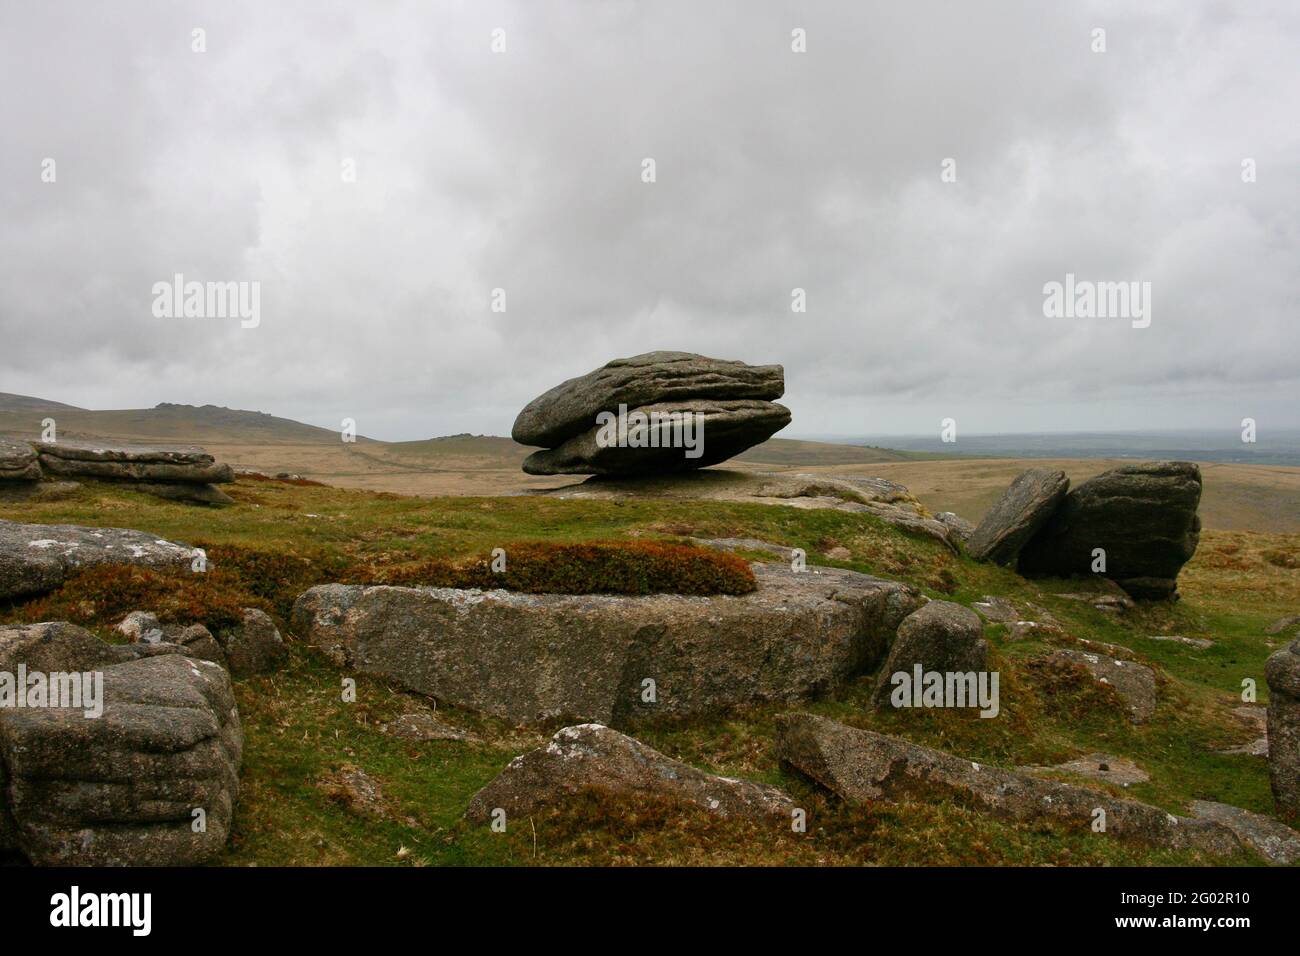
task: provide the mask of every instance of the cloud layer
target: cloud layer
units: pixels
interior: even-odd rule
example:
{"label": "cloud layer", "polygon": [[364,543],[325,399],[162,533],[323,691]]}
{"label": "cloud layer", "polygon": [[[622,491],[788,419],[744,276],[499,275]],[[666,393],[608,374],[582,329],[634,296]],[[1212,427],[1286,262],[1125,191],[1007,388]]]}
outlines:
{"label": "cloud layer", "polygon": [[[613,358],[662,347],[785,365],[793,434],[931,433],[949,416],[966,432],[1111,428],[1298,425],[1300,228],[1299,11],[1293,3],[744,3],[521,3],[88,3],[7,4],[0,15],[0,129],[0,388],[100,408],[176,401],[256,408],[333,427],[346,415],[372,437],[415,438],[460,431],[506,434],[516,411],[543,389]],[[242,330],[237,320],[155,318],[151,286],[178,273],[195,280],[261,282],[261,326]],[[1044,318],[1042,286],[1070,272],[1087,279],[1152,283],[1152,322]],[[791,289],[806,289],[807,313],[791,313]],[[791,51],[793,29],[806,30],[807,53]],[[641,182],[644,158],[655,159],[657,181]],[[506,312],[489,308],[495,288],[506,290]],[[42,182],[44,159],[56,160],[57,181]],[[1105,29],[1106,52],[1092,52],[1094,28]],[[944,159],[955,160],[956,182],[941,181]],[[1254,160],[1258,181],[1242,182],[1244,159]],[[205,30],[206,52],[192,51],[194,29]]]}

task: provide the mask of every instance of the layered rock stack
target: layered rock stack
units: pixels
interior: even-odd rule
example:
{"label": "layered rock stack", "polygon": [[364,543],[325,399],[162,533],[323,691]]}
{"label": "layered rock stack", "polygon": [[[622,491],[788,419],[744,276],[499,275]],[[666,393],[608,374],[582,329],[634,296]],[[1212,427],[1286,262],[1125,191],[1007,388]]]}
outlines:
{"label": "layered rock stack", "polygon": [[646,475],[695,469],[718,463],[766,440],[790,422],[790,410],[772,401],[784,393],[784,374],[781,365],[754,366],[737,361],[715,359],[691,353],[659,351],[613,361],[586,375],[566,381],[530,402],[517,416],[511,435],[519,443],[544,448],[526,458],[522,469],[531,475],[584,474],[615,476]]}
{"label": "layered rock stack", "polygon": [[237,791],[243,736],[229,677],[220,666],[185,656],[177,645],[109,645],[83,629],[64,622],[0,628],[0,671],[62,675],[99,683],[95,710],[85,696],[73,706],[0,707],[0,851],[19,850],[35,865],[119,866],[194,865],[211,860],[227,842]]}
{"label": "layered rock stack", "polygon": [[37,482],[42,476],[35,450],[27,443],[0,438],[0,482]]}
{"label": "layered rock stack", "polygon": [[1097,575],[1112,580],[1136,599],[1159,599],[1175,597],[1178,571],[1193,556],[1199,540],[1200,522],[1197,512],[1202,486],[1199,468],[1195,463],[1167,461],[1123,466],[1097,475],[1070,491],[1064,473],[1033,469],[1019,476],[976,528],[968,547],[976,558],[1017,567],[1025,576],[1058,576]]}
{"label": "layered rock stack", "polygon": [[74,479],[81,478],[129,482],[139,490],[166,499],[217,505],[231,504],[233,500],[215,485],[234,481],[234,473],[229,465],[216,462],[213,456],[201,448],[190,446],[180,447],[108,444],[75,441],[37,442],[34,449],[39,461],[38,478],[42,473],[54,477]]}

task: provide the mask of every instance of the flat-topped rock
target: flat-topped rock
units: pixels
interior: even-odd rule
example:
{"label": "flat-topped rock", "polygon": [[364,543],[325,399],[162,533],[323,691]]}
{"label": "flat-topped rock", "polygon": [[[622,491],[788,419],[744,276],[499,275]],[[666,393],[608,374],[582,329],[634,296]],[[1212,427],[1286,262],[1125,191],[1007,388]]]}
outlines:
{"label": "flat-topped rock", "polygon": [[1123,787],[1148,782],[1150,775],[1131,760],[1102,753],[1092,753],[1057,765],[1022,767],[1018,770],[1031,773],[1065,773]]}
{"label": "flat-topped rock", "polygon": [[219,463],[204,449],[192,446],[160,446],[72,441],[36,442],[41,466],[47,473],[58,476],[79,477],[148,482],[175,482],[205,484],[229,483],[235,479],[230,465]]}
{"label": "flat-topped rock", "polygon": [[42,478],[36,452],[29,443],[0,437],[0,481],[35,481]]}
{"label": "flat-topped rock", "polygon": [[36,865],[85,866],[189,866],[206,862],[222,850],[230,829],[244,740],[228,676],[219,665],[183,656],[174,645],[109,645],[80,628],[63,622],[0,629],[0,670],[72,674],[97,673],[102,681],[99,716],[88,715],[84,695],[80,706],[0,708],[0,850],[18,850]]}
{"label": "flat-topped rock", "polygon": [[[523,463],[524,472],[536,475],[587,474],[608,476],[658,474],[697,469],[724,461],[766,440],[791,422],[790,410],[775,402],[737,399],[684,399],[636,407],[635,412],[646,416],[651,424],[641,429],[629,428],[627,441],[616,444],[602,443],[603,430],[595,425],[555,447],[532,453]],[[690,434],[672,423],[681,421],[683,416],[692,416],[694,423]],[[683,447],[683,435],[689,435],[696,444],[693,451]]]}
{"label": "flat-topped rock", "polygon": [[624,797],[651,797],[693,805],[705,812],[726,817],[791,817],[795,804],[785,793],[772,786],[709,774],[670,758],[635,739],[596,723],[561,728],[546,746],[517,757],[496,778],[473,797],[465,814],[471,820],[482,822],[491,819],[496,810],[505,810],[507,828],[512,819],[522,818],[540,808],[557,806],[587,790]]}
{"label": "flat-topped rock", "polygon": [[0,520],[0,600],[44,593],[58,587],[71,569],[102,564],[127,564],[157,568],[188,567],[192,561],[193,549],[140,531],[116,528],[97,528],[69,525],[23,524]]}
{"label": "flat-topped rock", "polygon": [[1001,497],[985,515],[968,540],[967,548],[972,557],[1004,565],[1015,563],[1021,549],[1053,514],[1068,491],[1069,480],[1063,471],[1036,468],[1026,470],[1016,477]]}
{"label": "flat-topped rock", "polygon": [[[1201,494],[1201,474],[1195,463],[1166,461],[1128,465],[1102,473],[1072,489],[1046,523],[1019,552],[1018,568],[1025,576],[1081,576],[1099,574],[1115,581],[1136,599],[1160,599],[1174,596],[1178,572],[1194,553],[1199,540],[1200,522],[1197,511]],[[1105,571],[1093,572],[1099,548],[1104,553]]]}
{"label": "flat-topped rock", "polygon": [[754,564],[757,589],[746,595],[705,597],[662,594],[642,596],[530,594],[496,590],[339,585],[316,586],[297,599],[293,614],[296,629],[341,663],[443,701],[524,724],[562,717],[619,725],[653,717],[709,713],[748,703],[799,700],[828,692],[880,660],[900,621],[922,602],[912,587],[841,569],[813,568],[797,573],[787,564]]}
{"label": "flat-topped rock", "polygon": [[772,400],[784,394],[784,371],[780,365],[753,366],[739,361],[715,359],[689,352],[657,351],[612,361],[597,370],[561,383],[530,402],[519,414],[512,428],[512,439],[522,444],[553,448],[593,427],[598,412],[616,411],[621,404],[631,409],[666,402],[696,399],[735,399]]}

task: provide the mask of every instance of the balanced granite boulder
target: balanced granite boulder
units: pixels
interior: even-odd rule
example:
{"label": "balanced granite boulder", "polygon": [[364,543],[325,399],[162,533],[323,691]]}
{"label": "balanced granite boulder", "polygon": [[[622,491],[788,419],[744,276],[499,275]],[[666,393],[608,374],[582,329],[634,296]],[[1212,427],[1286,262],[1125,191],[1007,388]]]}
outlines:
{"label": "balanced granite boulder", "polygon": [[[634,413],[645,416],[646,423],[629,426],[625,439],[614,443],[602,439],[603,429],[597,425],[555,447],[532,453],[523,463],[523,470],[530,474],[592,474],[610,476],[658,474],[696,469],[722,462],[770,437],[791,422],[790,410],[778,403],[752,400],[706,400],[698,399],[653,404],[636,408]],[[694,424],[683,427],[684,416],[693,417]],[[698,442],[694,449],[683,444],[690,441]]]}
{"label": "balanced granite boulder", "polygon": [[1276,808],[1279,813],[1300,822],[1300,638],[1271,655],[1266,663],[1265,674],[1270,692],[1267,717],[1267,732],[1270,778]]}
{"label": "balanced granite boulder", "polygon": [[[823,717],[799,712],[777,717],[777,758],[851,804],[960,799],[1006,819],[1028,822],[1051,822],[1104,839],[1108,837],[1141,842],[1170,849],[1195,849],[1217,857],[1241,852],[1242,844],[1231,828],[1213,819],[1174,816],[1163,809],[1087,787],[1070,784],[968,760],[896,737],[851,727]],[[1105,831],[1092,831],[1098,808],[1105,813]]]}
{"label": "balanced granite boulder", "polygon": [[193,558],[193,549],[139,531],[116,528],[97,528],[67,525],[23,524],[0,520],[0,601],[47,592],[59,586],[71,569],[106,564],[126,564],[157,568],[188,568]]}
{"label": "balanced granite boulder", "polygon": [[1014,563],[1021,549],[1054,513],[1068,491],[1069,481],[1064,472],[1037,468],[1024,471],[1014,480],[1001,497],[986,514],[967,541],[967,550],[974,558],[1005,565]]}
{"label": "balanced granite boulder", "polygon": [[567,380],[530,402],[519,414],[512,429],[512,438],[521,444],[553,448],[591,428],[600,411],[616,411],[621,404],[631,408],[673,401],[696,399],[740,399],[773,400],[784,393],[784,373],[781,365],[755,366],[737,361],[715,359],[688,352],[655,351],[624,359],[617,359],[586,375]]}
{"label": "balanced granite boulder", "polygon": [[293,608],[294,627],[338,662],[456,706],[491,714],[522,724],[564,718],[621,726],[648,717],[704,714],[751,702],[798,700],[829,692],[879,660],[900,622],[922,602],[914,588],[851,571],[822,567],[796,573],[788,564],[752,564],[758,587],[748,595],[711,597],[662,594],[642,596],[537,594],[490,590],[347,585],[322,585],[303,593]]}
{"label": "balanced granite boulder", "polygon": [[786,794],[772,786],[709,774],[670,758],[635,739],[599,724],[584,724],[562,728],[546,746],[517,757],[498,776],[473,797],[465,814],[468,819],[481,822],[490,820],[498,810],[504,811],[507,827],[513,818],[521,818],[540,808],[558,806],[584,792],[591,791],[623,797],[647,797],[692,805],[712,814],[727,817],[791,817],[795,804]]}
{"label": "balanced granite boulder", "polygon": [[[1171,598],[1176,592],[1176,578],[1183,565],[1193,556],[1199,539],[1200,521],[1197,513],[1202,487],[1199,467],[1193,463],[1168,461],[1127,465],[1091,478],[1069,492],[1051,517],[1020,551],[1018,566],[1024,576],[1067,576],[1097,574],[1113,580],[1136,599]],[[1104,570],[1092,570],[1104,558]]]}
{"label": "balanced granite boulder", "polygon": [[512,429],[512,437],[521,444],[542,446],[545,450],[530,455],[523,467],[529,474],[591,474],[609,476],[660,474],[698,469],[724,460],[766,439],[790,422],[790,410],[771,401],[784,393],[784,372],[780,365],[755,366],[683,352],[657,351],[614,361],[586,375],[566,381],[529,403],[520,413]]}
{"label": "balanced granite boulder", "polygon": [[29,482],[39,480],[42,476],[36,452],[29,443],[4,438],[0,436],[0,482],[15,481]]}
{"label": "balanced granite boulder", "polygon": [[[35,672],[44,675],[51,692],[55,686],[72,687],[71,677],[80,678],[81,699],[47,700],[44,706],[0,707],[0,850],[18,850],[33,864],[71,866],[144,865],[187,866],[206,862],[222,850],[230,829],[242,750],[242,732],[228,676],[219,665],[183,656],[174,645],[108,645],[82,629],[63,622],[0,628],[0,672],[25,673],[30,688]],[[83,689],[97,685],[98,714]]]}

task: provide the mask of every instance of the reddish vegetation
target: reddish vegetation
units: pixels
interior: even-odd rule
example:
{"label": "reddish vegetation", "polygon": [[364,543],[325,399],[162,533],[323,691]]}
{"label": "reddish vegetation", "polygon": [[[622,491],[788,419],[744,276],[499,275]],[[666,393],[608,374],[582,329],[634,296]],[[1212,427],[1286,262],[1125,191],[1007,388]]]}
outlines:
{"label": "reddish vegetation", "polygon": [[689,595],[744,594],[757,587],[748,563],[734,555],[689,545],[648,541],[616,541],[575,544],[521,543],[506,547],[506,571],[493,572],[491,556],[460,563],[440,559],[401,563],[383,559],[361,566],[340,558],[254,550],[231,545],[203,545],[210,565],[206,573],[109,565],[93,566],[74,572],[52,593],[14,609],[17,617],[29,621],[64,620],[88,626],[112,626],[135,609],[153,611],[163,623],[203,623],[213,631],[240,623],[243,607],[259,607],[287,622],[295,598],[315,584],[342,581],[358,583],[493,589],[498,588],[531,593],[685,594]]}

